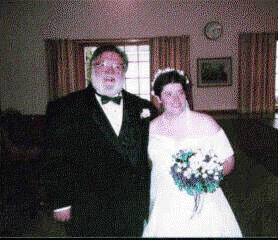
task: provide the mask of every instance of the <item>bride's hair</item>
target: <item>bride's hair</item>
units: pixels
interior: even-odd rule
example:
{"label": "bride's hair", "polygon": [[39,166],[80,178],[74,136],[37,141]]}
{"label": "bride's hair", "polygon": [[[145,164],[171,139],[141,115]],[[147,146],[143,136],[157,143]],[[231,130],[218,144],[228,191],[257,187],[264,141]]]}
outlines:
{"label": "bride's hair", "polygon": [[181,84],[183,89],[186,96],[186,98],[192,110],[193,104],[192,100],[191,85],[189,79],[187,76],[180,73],[176,70],[169,70],[171,71],[167,71],[163,72],[156,77],[155,76],[153,87],[154,94],[160,97],[164,87],[168,84],[173,83],[179,83]]}

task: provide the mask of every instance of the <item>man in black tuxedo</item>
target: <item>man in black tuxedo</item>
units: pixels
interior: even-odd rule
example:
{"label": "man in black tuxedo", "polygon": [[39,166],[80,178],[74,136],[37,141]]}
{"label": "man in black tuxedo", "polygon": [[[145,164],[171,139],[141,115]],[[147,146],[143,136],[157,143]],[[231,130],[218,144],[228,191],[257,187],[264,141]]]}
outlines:
{"label": "man in black tuxedo", "polygon": [[71,236],[141,236],[145,219],[148,217],[149,199],[150,169],[148,164],[147,153],[149,121],[156,116],[156,111],[151,103],[127,92],[122,90],[128,65],[127,56],[115,46],[101,46],[95,51],[92,58],[92,72],[91,85],[85,89],[68,95],[48,104],[47,109],[47,129],[45,145],[42,155],[44,162],[42,180],[44,188],[48,195],[54,210],[54,219],[65,222],[67,234]]}

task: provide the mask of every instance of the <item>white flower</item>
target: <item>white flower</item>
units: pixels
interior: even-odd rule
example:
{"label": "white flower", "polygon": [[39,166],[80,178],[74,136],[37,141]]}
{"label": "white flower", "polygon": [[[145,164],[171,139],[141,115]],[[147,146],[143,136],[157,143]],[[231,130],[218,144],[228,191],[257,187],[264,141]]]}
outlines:
{"label": "white flower", "polygon": [[208,174],[213,174],[213,170],[211,169],[209,169],[208,172]]}
{"label": "white flower", "polygon": [[213,170],[218,167],[218,164],[212,163],[214,162],[209,162],[207,165],[207,169],[209,170]]}
{"label": "white flower", "polygon": [[195,176],[198,177],[202,174],[198,172],[195,172]]}
{"label": "white flower", "polygon": [[218,158],[215,156],[214,155],[211,159],[211,161],[217,163],[218,162]]}
{"label": "white flower", "polygon": [[193,171],[195,171],[201,166],[196,162],[190,162],[190,166]]}
{"label": "white flower", "polygon": [[186,171],[185,170],[183,174],[186,178],[190,178],[191,176],[191,172],[187,170]]}
{"label": "white flower", "polygon": [[192,172],[193,172],[191,168],[189,168],[186,170],[191,176]]}
{"label": "white flower", "polygon": [[190,163],[193,162],[198,162],[199,160],[199,156],[198,155],[194,155],[190,157]]}
{"label": "white flower", "polygon": [[143,118],[146,118],[150,116],[150,110],[146,108],[144,108],[141,113],[140,116],[141,120]]}
{"label": "white flower", "polygon": [[208,176],[205,172],[202,176],[203,178],[207,178]]}

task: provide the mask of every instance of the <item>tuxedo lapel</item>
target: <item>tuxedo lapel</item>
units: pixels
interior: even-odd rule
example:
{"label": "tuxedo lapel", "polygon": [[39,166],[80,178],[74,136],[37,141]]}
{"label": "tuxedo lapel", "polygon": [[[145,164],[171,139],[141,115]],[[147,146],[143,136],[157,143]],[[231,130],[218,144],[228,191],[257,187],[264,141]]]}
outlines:
{"label": "tuxedo lapel", "polygon": [[123,101],[124,106],[123,115],[123,121],[121,130],[119,135],[119,139],[122,149],[123,152],[128,156],[129,160],[132,164],[135,167],[138,160],[137,153],[141,150],[137,148],[140,147],[140,137],[138,134],[138,129],[135,129],[140,127],[139,124],[138,119],[136,119],[136,110],[135,112],[136,107],[129,97],[127,93],[123,91]]}

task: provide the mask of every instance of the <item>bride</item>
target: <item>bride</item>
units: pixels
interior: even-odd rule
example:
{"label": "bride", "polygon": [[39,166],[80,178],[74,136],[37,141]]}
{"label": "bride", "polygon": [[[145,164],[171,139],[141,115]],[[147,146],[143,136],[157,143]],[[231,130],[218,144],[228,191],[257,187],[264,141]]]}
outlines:
{"label": "bride", "polygon": [[190,110],[188,103],[186,79],[182,72],[170,69],[166,69],[156,74],[154,85],[154,92],[159,101],[162,105],[164,110],[162,114],[151,122],[150,128],[149,151],[149,155],[152,163],[151,184],[151,199],[149,217],[148,223],[144,227],[143,237],[242,237],[241,231],[230,206],[220,187],[212,193],[201,193],[199,198],[194,197],[185,191],[181,191],[173,179],[170,170],[173,163],[172,156],[177,152],[190,146],[207,147],[213,147],[218,157],[223,159],[223,176],[229,174],[234,166],[233,150],[223,130],[216,122],[213,118],[208,115]]}

